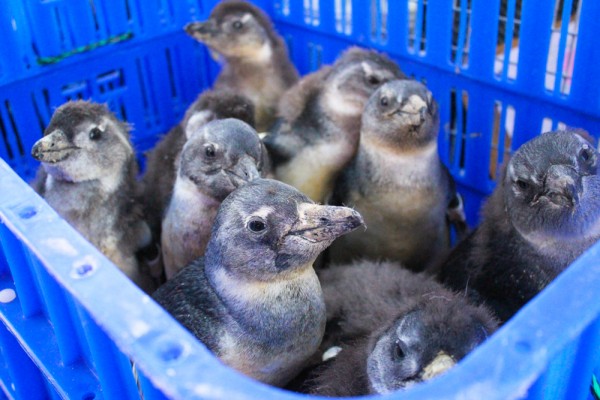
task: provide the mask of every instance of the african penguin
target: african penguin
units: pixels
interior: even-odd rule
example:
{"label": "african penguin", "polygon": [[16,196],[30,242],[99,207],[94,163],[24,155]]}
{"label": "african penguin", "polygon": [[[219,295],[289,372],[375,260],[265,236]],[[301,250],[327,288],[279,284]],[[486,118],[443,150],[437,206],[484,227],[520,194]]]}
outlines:
{"label": "african penguin", "polygon": [[203,22],[193,22],[186,25],[184,30],[192,37],[208,46],[210,50],[223,58],[225,63],[214,84],[215,90],[229,89],[250,98],[255,108],[256,129],[260,132],[267,130],[274,121],[277,104],[284,91],[298,81],[298,73],[288,57],[286,45],[281,37],[276,33],[268,16],[255,6],[245,1],[222,1],[213,9],[208,20]]}
{"label": "african penguin", "polygon": [[183,119],[164,136],[146,156],[146,170],[142,178],[143,196],[145,211],[154,236],[159,240],[162,220],[173,190],[177,171],[177,162],[182,149],[189,136],[207,123],[216,119],[237,118],[254,127],[254,107],[248,98],[230,91],[223,91],[207,90],[200,94],[197,98],[188,108]]}
{"label": "african penguin", "polygon": [[589,247],[600,239],[600,177],[598,173],[599,155],[587,134],[577,130],[565,130],[546,133],[536,137],[520,147],[509,161],[496,188],[482,209],[482,223],[467,239],[458,244],[443,265],[440,277],[443,282],[456,290],[467,291],[474,300],[485,303],[494,310],[502,321],[506,321],[547,285]]}
{"label": "african penguin", "polygon": [[220,204],[234,189],[261,176],[262,168],[263,147],[255,130],[245,123],[236,119],[223,119],[213,121],[201,126],[194,132],[190,132],[190,137],[185,144],[178,160],[178,167],[173,192],[162,223],[161,241],[166,278],[170,279],[182,268],[203,254],[209,239],[212,225]]}
{"label": "african penguin", "polygon": [[318,205],[289,185],[274,180],[257,179],[235,190],[222,202],[217,214],[205,255],[186,267],[154,293],[154,297],[160,304],[209,348],[226,364],[247,375],[266,383],[281,386],[294,377],[318,348],[325,328],[325,307],[319,282],[312,265],[317,256],[336,238],[360,226],[363,220],[358,213],[348,208]]}
{"label": "african penguin", "polygon": [[356,156],[340,175],[330,204],[343,204],[357,209],[364,217],[368,230],[351,233],[335,242],[330,249],[329,258],[330,263],[344,263],[361,258],[396,261],[414,271],[433,270],[450,248],[449,225],[447,221],[447,214],[455,195],[453,179],[439,159],[437,143],[439,124],[438,104],[424,85],[414,80],[396,80],[382,85],[370,98],[363,112],[359,146]]}
{"label": "african penguin", "polygon": [[462,294],[451,292],[425,274],[413,272],[388,262],[373,262],[364,260],[350,265],[340,265],[318,272],[323,289],[327,313],[326,341],[329,346],[334,345],[341,349],[337,355],[314,370],[305,387],[310,393],[328,396],[353,396],[371,394],[384,394],[397,390],[407,389],[411,386],[439,375],[454,365],[496,330],[497,322],[485,307],[472,305]]}
{"label": "african penguin", "polygon": [[372,93],[387,81],[405,77],[396,64],[386,56],[373,50],[362,49],[354,47],[345,51],[332,66],[326,66],[306,77],[284,94],[278,112],[280,119],[275,127],[264,140],[273,160],[275,168],[275,177],[294,186],[317,202],[325,203],[333,188],[334,182],[338,174],[355,154],[359,140],[360,120],[365,105]]}
{"label": "african penguin", "polygon": [[80,100],[67,102],[56,109],[44,133],[44,137],[36,142],[32,149],[32,156],[41,162],[44,173],[38,174],[42,179],[36,186],[40,194],[58,213],[114,263],[141,288],[148,292],[153,290],[154,286],[148,271],[141,271],[135,253],[152,243],[151,232],[143,217],[142,207],[139,201],[140,191],[136,181],[137,163],[129,135],[129,126],[121,121],[103,105]]}

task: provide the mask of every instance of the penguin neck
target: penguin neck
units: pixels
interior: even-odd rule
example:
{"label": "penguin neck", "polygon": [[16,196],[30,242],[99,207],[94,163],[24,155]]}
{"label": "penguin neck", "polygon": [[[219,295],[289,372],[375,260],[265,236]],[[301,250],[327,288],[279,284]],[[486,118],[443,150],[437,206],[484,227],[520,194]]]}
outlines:
{"label": "penguin neck", "polygon": [[393,178],[400,183],[406,183],[412,187],[420,179],[433,184],[438,182],[431,182],[432,173],[436,173],[441,167],[441,162],[439,161],[437,141],[432,141],[428,145],[418,149],[405,150],[396,148],[368,135],[361,136],[357,157],[356,158],[359,169],[374,162],[378,165],[388,165],[383,169],[386,171],[397,171]]}
{"label": "penguin neck", "polygon": [[[258,280],[254,278],[234,273],[224,266],[216,264],[214,259],[207,254],[205,271],[208,282],[219,297],[227,307],[230,314],[246,330],[252,332],[263,332],[264,337],[260,339],[271,343],[276,342],[289,341],[306,330],[308,326],[319,325],[324,317],[324,302],[320,283],[311,262],[284,275],[267,280]],[[264,326],[271,328],[265,332]],[[287,321],[286,325],[281,323]]]}
{"label": "penguin neck", "polygon": [[217,210],[221,203],[222,202],[217,199],[204,193],[197,185],[188,178],[180,175],[178,175],[174,186],[171,204],[179,210],[194,210],[194,213],[212,209]]}

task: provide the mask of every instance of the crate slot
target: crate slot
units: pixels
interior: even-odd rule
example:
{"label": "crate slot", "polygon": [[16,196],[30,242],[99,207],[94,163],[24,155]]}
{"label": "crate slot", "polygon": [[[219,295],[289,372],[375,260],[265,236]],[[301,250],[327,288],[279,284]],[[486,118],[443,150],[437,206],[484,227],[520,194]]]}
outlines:
{"label": "crate slot", "polygon": [[[334,8],[335,16],[335,28],[338,33],[342,33],[346,35],[352,35],[352,0],[335,0]],[[288,5],[288,14],[289,12],[289,3]],[[375,0],[371,0],[374,2]]]}
{"label": "crate slot", "polygon": [[494,117],[492,133],[492,139],[490,149],[489,172],[488,178],[491,180],[496,180],[500,171],[500,167],[504,161],[510,157],[512,141],[514,130],[516,113],[514,108],[511,104],[504,108],[502,102],[496,101],[494,104]]}
{"label": "crate slot", "polygon": [[318,26],[320,25],[320,7],[319,0],[303,0],[304,21],[307,25]]}
{"label": "crate slot", "polygon": [[3,120],[2,115],[0,115],[0,133],[1,133],[4,146],[8,159],[14,159],[14,153],[12,149],[8,140],[8,136],[5,123],[4,122],[4,118]]}
{"label": "crate slot", "polygon": [[169,80],[171,92],[171,96],[174,98],[178,98],[178,91],[175,82],[175,74],[173,64],[173,60],[170,48],[166,48],[165,51],[166,64],[167,66]]}
{"label": "crate slot", "polygon": [[548,53],[545,80],[545,89],[555,93],[566,95],[570,94],[576,52],[582,1],[576,0],[556,0],[554,17],[551,29],[550,47]]}
{"label": "crate slot", "polygon": [[97,14],[96,9],[94,2],[94,0],[88,0],[90,6],[91,12],[92,17],[94,22],[94,27],[96,31],[100,31],[100,27]]}
{"label": "crate slot", "polygon": [[[469,98],[467,90],[462,90],[458,94],[456,88],[452,88],[450,92],[450,117],[448,126],[449,128],[448,142],[449,156],[449,164],[452,166],[457,165],[459,169],[464,170],[466,162],[467,119],[468,113],[468,100]],[[457,162],[457,154],[458,156],[458,165]]]}
{"label": "crate slot", "polygon": [[388,37],[388,25],[389,5],[388,0],[371,0],[371,39],[375,42],[382,44],[386,44]]}
{"label": "crate slot", "polygon": [[99,93],[103,94],[114,91],[114,90],[125,87],[125,83],[124,74],[122,69],[110,71],[100,74],[96,77],[96,81]]}
{"label": "crate slot", "polygon": [[31,95],[31,102],[37,122],[41,132],[44,132],[46,125],[47,127],[47,122],[44,117],[43,117],[39,107],[35,99],[35,97],[33,93]]}
{"label": "crate slot", "polygon": [[472,0],[454,0],[452,11],[452,21],[451,52],[450,57],[451,63],[463,67],[468,66],[469,58],[471,27],[471,6]]}
{"label": "crate slot", "polygon": [[426,54],[426,28],[427,0],[408,0],[407,6],[408,8],[407,16],[408,41],[407,45],[410,52],[416,53],[422,56]]}
{"label": "crate slot", "polygon": [[25,154],[24,148],[22,142],[16,122],[15,122],[13,110],[11,104],[9,100],[5,100],[4,104],[12,132],[17,145],[18,151],[21,156],[24,156]]}
{"label": "crate slot", "polygon": [[308,42],[309,58],[309,65],[310,71],[314,71],[318,70],[321,66],[323,61],[322,57],[323,49],[321,45],[312,42]]}
{"label": "crate slot", "polygon": [[519,54],[519,49],[522,0],[501,0],[500,13],[498,20],[498,29],[496,53],[494,68],[494,74],[496,78],[503,79],[511,81],[517,78]]}

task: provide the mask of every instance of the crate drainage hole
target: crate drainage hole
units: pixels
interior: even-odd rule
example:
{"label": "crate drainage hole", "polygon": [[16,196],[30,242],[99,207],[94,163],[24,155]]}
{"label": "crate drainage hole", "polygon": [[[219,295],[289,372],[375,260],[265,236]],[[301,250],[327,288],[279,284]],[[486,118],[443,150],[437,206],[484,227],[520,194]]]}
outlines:
{"label": "crate drainage hole", "polygon": [[168,362],[174,361],[181,357],[183,351],[183,347],[178,343],[172,342],[168,342],[163,344],[159,350],[159,356],[163,361]]}
{"label": "crate drainage hole", "polygon": [[16,292],[12,289],[8,288],[6,289],[0,290],[0,303],[9,303],[13,301],[16,297]]}
{"label": "crate drainage hole", "polygon": [[94,400],[96,398],[96,394],[94,393],[87,393],[82,396],[81,400]]}
{"label": "crate drainage hole", "polygon": [[75,272],[78,277],[85,277],[89,275],[93,272],[94,268],[92,265],[88,264],[84,264],[77,267],[76,266]]}
{"label": "crate drainage hole", "polygon": [[37,212],[35,208],[31,206],[24,208],[18,212],[19,217],[20,217],[23,219],[29,219],[37,214]]}

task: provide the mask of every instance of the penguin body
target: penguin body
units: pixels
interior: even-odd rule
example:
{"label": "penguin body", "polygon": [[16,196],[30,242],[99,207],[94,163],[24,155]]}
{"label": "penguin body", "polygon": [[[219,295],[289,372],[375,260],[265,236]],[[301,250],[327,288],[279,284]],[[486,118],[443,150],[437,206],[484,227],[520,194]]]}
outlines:
{"label": "penguin body", "polygon": [[598,154],[586,133],[572,130],[544,133],[521,146],[509,161],[502,177],[493,193],[482,208],[482,224],[466,239],[457,245],[442,266],[440,279],[455,290],[466,291],[474,301],[486,303],[505,322],[544,288],[582,253],[600,238],[600,177],[598,173]]}
{"label": "penguin body", "polygon": [[255,108],[256,129],[261,132],[269,128],[274,122],[277,103],[284,91],[298,81],[298,73],[289,59],[284,41],[275,31],[270,20],[260,9],[245,1],[223,1],[213,9],[208,20],[203,22],[194,22],[186,25],[185,30],[189,35],[208,46],[210,50],[224,59],[224,66],[214,84],[216,90],[232,90],[251,99]]}
{"label": "penguin body", "polygon": [[364,232],[355,232],[335,242],[329,252],[331,263],[345,263],[359,258],[399,261],[408,268],[417,271],[434,268],[449,248],[449,226],[446,218],[450,202],[454,195],[451,177],[439,159],[437,141],[439,124],[438,107],[430,92],[420,82],[405,80],[397,80],[384,85],[371,97],[363,115],[359,148],[357,154],[340,176],[332,198],[332,204],[344,204],[355,208],[363,213],[368,229]]}
{"label": "penguin body", "polygon": [[314,73],[303,78],[299,83],[284,94],[279,110],[280,121],[264,140],[272,158],[276,177],[281,180],[296,187],[316,201],[325,203],[331,193],[337,175],[355,154],[359,139],[360,119],[364,106],[371,94],[386,81],[405,77],[395,63],[385,56],[374,51],[355,48],[351,48],[342,54],[332,66],[327,66]]}
{"label": "penguin body", "polygon": [[225,363],[253,378],[275,385],[283,385],[296,375],[319,346],[325,326],[325,311],[320,285],[312,265],[317,256],[337,237],[359,226],[363,222],[359,214],[348,208],[317,205],[293,188],[278,181],[258,179],[237,189],[222,202],[217,215],[205,256],[184,269],[154,293],[154,298],[168,311],[211,349]]}
{"label": "penguin body", "polygon": [[161,240],[166,277],[170,279],[182,268],[203,254],[210,235],[212,224],[223,199],[236,188],[260,176],[262,169],[262,144],[256,132],[248,125],[236,119],[215,120],[202,126],[192,133],[182,150],[173,191],[162,225]]}
{"label": "penguin body", "polygon": [[129,137],[129,127],[120,121],[103,105],[82,101],[72,101],[64,104],[56,110],[45,132],[45,136],[33,145],[32,155],[41,162],[44,173],[39,175],[44,181],[37,184],[40,193],[51,206],[76,229],[122,270],[125,274],[146,291],[150,291],[154,288],[151,279],[141,271],[135,253],[152,243],[151,232],[143,217],[143,213],[139,198],[140,193],[136,180],[137,166],[133,149]]}
{"label": "penguin body", "polygon": [[485,307],[472,305],[460,294],[451,292],[427,275],[409,271],[390,262],[377,263],[364,260],[355,264],[335,266],[319,272],[327,311],[327,324],[324,346],[338,346],[342,349],[335,357],[316,369],[306,383],[309,393],[330,396],[351,396],[371,394],[385,394],[395,390],[407,389],[418,382],[432,378],[450,368],[495,331],[497,323],[490,312]]}

